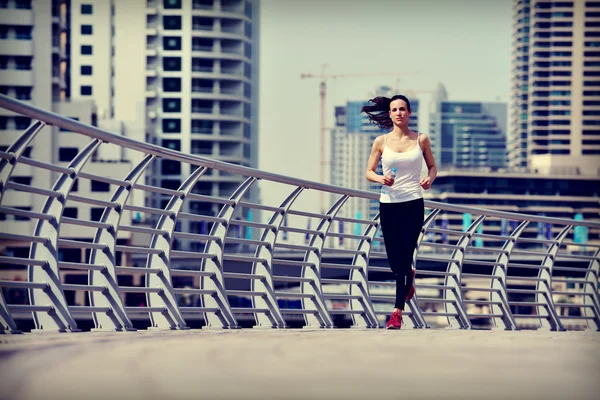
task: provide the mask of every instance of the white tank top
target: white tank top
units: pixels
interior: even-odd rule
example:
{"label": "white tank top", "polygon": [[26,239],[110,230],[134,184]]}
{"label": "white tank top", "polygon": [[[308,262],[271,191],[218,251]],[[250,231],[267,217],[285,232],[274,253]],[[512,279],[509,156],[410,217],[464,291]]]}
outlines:
{"label": "white tank top", "polygon": [[405,202],[421,198],[423,197],[420,185],[420,180],[423,158],[423,154],[420,146],[418,133],[417,140],[417,144],[413,149],[403,152],[396,152],[390,149],[387,145],[387,133],[385,137],[385,143],[381,158],[383,173],[388,176],[392,176],[392,168],[396,168],[396,175],[395,180],[392,186],[386,186],[382,192],[380,198],[380,202],[385,203],[394,203]]}

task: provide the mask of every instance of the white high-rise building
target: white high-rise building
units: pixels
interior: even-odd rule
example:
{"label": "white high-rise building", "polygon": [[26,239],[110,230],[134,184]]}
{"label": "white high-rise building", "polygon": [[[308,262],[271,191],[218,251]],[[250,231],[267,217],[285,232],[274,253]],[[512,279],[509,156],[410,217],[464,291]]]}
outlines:
{"label": "white high-rise building", "polygon": [[[258,154],[258,1],[250,0],[0,0],[0,93],[117,134],[179,150],[242,165],[256,167]],[[64,166],[90,141],[85,137],[46,126],[25,154],[31,158]],[[84,171],[123,179],[141,158],[141,154],[103,145],[85,167]],[[147,183],[175,189],[190,173],[189,166],[176,167],[168,161],[158,159],[146,175]],[[228,196],[243,178],[214,171],[201,178],[194,191],[206,195]],[[31,122],[0,109],[0,149],[6,150]],[[20,165],[11,180],[39,187],[49,187],[56,179],[56,173]],[[46,202],[43,196],[8,189],[3,200],[3,206],[36,211]],[[115,188],[93,180],[79,179],[73,193],[80,197],[108,199]],[[70,218],[98,219],[103,208],[69,200],[63,215]],[[18,233],[31,234],[36,220],[1,213],[0,226]],[[95,231],[62,224],[61,238],[92,239]],[[187,205],[192,213],[215,213],[214,205],[192,201]],[[148,201],[141,191],[134,191],[130,203],[144,206]],[[141,216],[125,212],[121,222],[126,225]],[[254,187],[248,196],[250,201],[258,202],[258,190]],[[166,198],[151,198],[151,206],[162,206]],[[120,240],[129,240],[133,237],[127,232],[119,232]],[[12,243],[3,243],[1,251],[11,247]],[[69,261],[81,261],[68,256]]]}
{"label": "white high-rise building", "polygon": [[[68,34],[70,23],[68,2],[57,0],[7,0],[0,3],[0,93],[80,121],[84,123],[97,125],[96,106],[92,98],[74,98],[70,96],[71,81],[69,71],[71,42]],[[75,135],[51,125],[41,130],[23,156],[36,160],[66,166],[90,140],[80,135]],[[18,116],[5,110],[0,110],[0,148],[5,151],[16,140],[31,123],[29,118]],[[19,163],[12,176],[12,182],[50,189],[58,175],[52,171]],[[47,198],[41,195],[10,189],[5,193],[2,206],[37,211],[41,209]],[[36,220],[4,213],[0,217],[1,230],[29,234],[33,231]],[[108,186],[86,179],[79,179],[71,192],[79,197],[96,198],[111,194]],[[99,211],[91,205],[68,200],[63,216],[71,218],[97,219]],[[131,167],[131,163],[119,153],[116,159],[112,156],[109,176],[122,178]],[[60,237],[77,238],[90,238],[94,232],[64,223]],[[107,160],[99,152],[84,168],[89,173],[104,171]],[[129,234],[121,232],[119,238],[127,240]]]}
{"label": "white high-rise building", "polygon": [[598,175],[600,166],[600,2],[583,0],[567,1],[513,0],[513,31],[512,92],[508,143],[509,165],[512,169],[527,169],[545,173],[558,173]]}

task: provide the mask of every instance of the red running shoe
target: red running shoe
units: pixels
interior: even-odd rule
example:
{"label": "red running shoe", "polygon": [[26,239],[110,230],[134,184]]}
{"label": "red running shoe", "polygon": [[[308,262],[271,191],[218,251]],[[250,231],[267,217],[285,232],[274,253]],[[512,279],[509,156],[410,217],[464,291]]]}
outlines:
{"label": "red running shoe", "polygon": [[386,325],[386,329],[401,329],[402,321],[402,315],[401,311],[394,311],[391,315],[390,319]]}
{"label": "red running shoe", "polygon": [[416,269],[412,268],[412,284],[407,295],[406,302],[410,301],[413,297],[415,293],[415,283]]}

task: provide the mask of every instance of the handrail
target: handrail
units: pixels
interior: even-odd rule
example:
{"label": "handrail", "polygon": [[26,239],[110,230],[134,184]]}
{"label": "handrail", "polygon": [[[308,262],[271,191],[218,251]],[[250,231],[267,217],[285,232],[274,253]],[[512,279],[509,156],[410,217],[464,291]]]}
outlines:
{"label": "handrail", "polygon": [[[239,174],[310,189],[321,190],[337,194],[376,200],[380,197],[378,193],[345,188],[287,176],[264,171],[249,167],[235,165],[225,162],[184,153],[149,143],[141,142],[97,128],[43,109],[38,108],[4,95],[0,93],[0,107],[43,122],[96,139],[160,157],[172,159],[195,165]],[[457,205],[426,200],[424,205],[429,208],[440,208],[447,211],[462,212],[469,212],[475,214],[485,214],[492,217],[507,218],[522,221],[527,220],[538,222],[557,224],[572,224],[594,228],[600,228],[600,223],[588,221],[577,221],[568,219],[529,215],[481,208]]]}
{"label": "handrail", "polygon": [[[377,202],[378,194],[299,179],[185,153],[117,135],[0,95],[0,107],[32,119],[32,123],[0,157],[0,211],[7,216],[0,223],[9,233],[0,236],[2,246],[29,247],[28,258],[0,255],[0,263],[27,282],[0,281],[9,298],[0,290],[0,331],[19,332],[17,324],[29,310],[39,331],[78,332],[78,321],[91,315],[96,330],[112,331],[135,330],[138,319],[148,318],[152,329],[186,329],[202,317],[207,328],[236,328],[249,325],[249,315],[255,328],[285,328],[293,325],[318,328],[337,327],[341,320],[356,327],[380,328],[390,311],[395,281],[388,267],[382,237],[378,235],[379,219],[347,218],[353,197]],[[417,293],[408,303],[405,322],[420,330],[439,325],[467,329],[484,325],[509,329],[600,329],[600,303],[598,293],[599,243],[581,244],[565,238],[584,225],[596,238],[600,223],[509,212],[425,200],[428,211],[413,259]],[[23,157],[24,150],[47,132],[44,125],[53,125],[80,135],[87,143],[66,167]],[[143,181],[142,174],[152,174],[159,158],[174,160],[192,171],[178,188],[163,188]],[[250,195],[259,180],[293,189],[281,204],[258,204]],[[299,204],[307,188],[334,195],[328,212],[314,212]],[[94,161],[93,155],[107,143],[127,151],[127,159],[108,169]],[[212,176],[212,169],[242,176],[223,180],[217,192],[196,191],[196,183]],[[103,182],[109,191],[105,195],[72,195],[78,178]],[[11,177],[19,162],[56,180],[33,179],[28,186]],[[88,259],[60,261],[58,251],[66,248],[89,249]],[[532,238],[531,222],[552,224],[551,239]],[[88,284],[65,285],[65,274],[87,273]],[[81,215],[81,203],[96,206],[89,219],[72,213],[72,202]],[[458,228],[460,213],[472,213],[474,222],[464,229]],[[42,210],[23,204],[21,200],[45,198]],[[499,234],[497,218],[511,221],[511,231]],[[9,294],[24,290],[29,292],[27,306]],[[268,218],[239,219],[251,210]],[[127,306],[131,295],[140,307]],[[124,287],[122,274],[134,279]],[[89,233],[74,226],[96,228]],[[579,306],[581,313],[563,312]],[[344,232],[343,225],[356,227]]]}

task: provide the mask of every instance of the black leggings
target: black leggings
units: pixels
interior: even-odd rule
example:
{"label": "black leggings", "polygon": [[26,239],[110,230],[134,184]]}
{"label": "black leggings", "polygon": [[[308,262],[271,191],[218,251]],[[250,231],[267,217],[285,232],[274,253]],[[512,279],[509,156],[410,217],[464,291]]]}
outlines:
{"label": "black leggings", "polygon": [[407,295],[412,284],[412,260],[414,252],[424,219],[424,200],[421,198],[405,202],[395,203],[380,203],[380,222],[389,264],[392,271],[396,277],[396,293],[395,308],[404,310]]}

